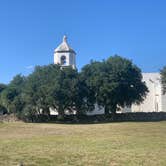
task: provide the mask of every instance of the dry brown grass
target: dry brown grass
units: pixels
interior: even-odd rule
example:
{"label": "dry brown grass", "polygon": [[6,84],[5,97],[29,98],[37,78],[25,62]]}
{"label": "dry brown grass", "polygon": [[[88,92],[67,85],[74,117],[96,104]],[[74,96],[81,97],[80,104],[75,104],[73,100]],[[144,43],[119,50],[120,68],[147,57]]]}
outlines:
{"label": "dry brown grass", "polygon": [[21,160],[25,165],[38,166],[53,166],[60,165],[64,166],[71,165],[85,165],[92,166],[101,165],[105,166],[109,165],[113,166],[122,165],[127,165],[132,166],[136,165],[155,166],[166,166],[166,122],[158,122],[118,123],[101,124],[79,125],[48,124],[29,124],[18,122],[16,123],[8,123],[0,124],[0,165],[5,166],[10,166],[17,165]]}

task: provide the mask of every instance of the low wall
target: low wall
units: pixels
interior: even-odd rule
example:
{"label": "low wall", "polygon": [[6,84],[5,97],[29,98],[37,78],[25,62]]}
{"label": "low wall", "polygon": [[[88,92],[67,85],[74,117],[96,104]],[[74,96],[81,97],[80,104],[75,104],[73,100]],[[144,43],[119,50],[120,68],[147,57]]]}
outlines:
{"label": "low wall", "polygon": [[157,121],[166,120],[166,112],[152,112],[146,113],[140,112],[137,112],[133,113],[127,113],[117,114],[116,118],[114,119],[117,121]]}
{"label": "low wall", "polygon": [[21,121],[13,114],[7,114],[3,115],[0,115],[0,122],[12,122]]}
{"label": "low wall", "polygon": [[[92,116],[84,115],[79,116],[73,115],[66,115],[63,120],[58,120],[57,115],[53,115],[47,116],[44,115],[34,116],[30,118],[25,119],[21,119],[26,122],[45,122],[64,123],[99,123],[116,122],[135,121],[159,121],[166,120],[166,112],[154,112],[148,113],[138,112],[136,113],[120,113],[116,114],[113,118],[111,115],[109,117],[104,115],[90,115]],[[6,121],[10,122],[14,121],[18,121],[18,119],[13,115],[0,115],[0,121]]]}
{"label": "low wall", "polygon": [[110,115],[109,117],[104,115],[90,115],[92,116],[84,115],[79,116],[73,115],[66,115],[64,119],[60,121],[57,119],[57,115],[45,116],[41,115],[35,118],[33,118],[33,122],[47,122],[64,123],[99,123],[116,122],[134,121],[159,121],[166,120],[166,112],[156,112],[146,113],[140,112],[142,113],[119,113],[114,117],[113,117]]}

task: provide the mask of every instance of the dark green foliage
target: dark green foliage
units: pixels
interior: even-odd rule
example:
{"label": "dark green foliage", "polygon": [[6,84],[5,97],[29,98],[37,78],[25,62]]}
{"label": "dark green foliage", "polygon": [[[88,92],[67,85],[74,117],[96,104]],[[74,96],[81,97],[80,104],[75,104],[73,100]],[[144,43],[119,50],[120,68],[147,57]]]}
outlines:
{"label": "dark green foliage", "polygon": [[8,86],[4,84],[0,84],[0,93]]}
{"label": "dark green foliage", "polygon": [[49,82],[52,79],[49,77],[54,77],[50,74],[52,74],[51,69],[51,65],[50,67],[42,66],[44,67],[38,66],[37,66],[32,74],[31,74],[27,77],[27,81],[26,81],[23,93],[24,97],[24,102],[25,100],[26,105],[23,111],[24,114],[28,116],[27,112],[30,114],[36,115],[41,113],[41,114],[45,112],[47,114],[49,114],[48,107],[49,109],[48,101],[47,103],[48,91],[49,87],[50,89]]}
{"label": "dark green foliage", "polygon": [[16,75],[10,83],[11,84],[7,85],[5,89],[1,92],[1,97],[0,95],[1,100],[0,101],[2,106],[3,106],[7,109],[8,113],[13,113],[20,112],[23,108],[24,104],[22,98],[22,92],[25,81],[25,77],[20,75]]}
{"label": "dark green foliage", "polygon": [[7,109],[3,106],[0,105],[0,115],[7,114]]}
{"label": "dark green foliage", "polygon": [[80,87],[82,87],[79,78],[78,72],[69,67],[61,69],[60,65],[56,65],[50,64],[52,65],[44,66],[37,66],[32,74],[27,77],[27,80],[25,85],[24,92],[25,97],[24,99],[27,104],[31,106],[32,112],[34,114],[45,114],[49,115],[49,108],[52,108],[58,111],[59,117],[59,118],[63,118],[65,114],[66,109],[67,110],[72,112],[74,110],[78,112],[83,110],[83,102],[84,96]]}
{"label": "dark green foliage", "polygon": [[144,82],[142,82],[142,77],[141,70],[130,61],[126,59],[119,56],[113,56],[115,57],[111,57],[105,61],[101,62],[92,62],[91,64],[87,65],[83,68],[82,73],[84,75],[87,86],[91,89],[91,92],[94,96],[98,105],[103,106],[105,109],[105,114],[109,114],[110,112],[115,113],[118,107],[130,106],[133,103],[137,103],[137,104],[141,103],[144,99],[148,90]]}
{"label": "dark green foliage", "polygon": [[161,76],[161,80],[163,89],[163,94],[165,94],[166,92],[166,66],[164,67],[163,68],[160,72]]}
{"label": "dark green foliage", "polygon": [[52,64],[44,66],[36,66],[36,67],[33,73],[26,77],[19,75],[15,76],[11,82],[7,85],[0,84],[0,105],[7,110],[8,113],[14,113],[20,118],[27,121],[35,121],[40,117],[45,117],[50,118],[50,107],[58,112],[58,119],[65,119],[65,112],[67,111],[71,113],[76,112],[77,117],[86,113],[86,112],[94,110],[95,103],[105,108],[105,114],[116,113],[117,107],[130,106],[133,102],[138,104],[143,101],[146,94],[148,90],[143,81],[142,83],[142,77],[140,69],[136,66],[130,61],[124,58],[118,56],[114,56],[102,62],[93,62],[83,67],[82,71],[78,73],[78,71],[73,69],[70,67],[61,68],[59,65]]}

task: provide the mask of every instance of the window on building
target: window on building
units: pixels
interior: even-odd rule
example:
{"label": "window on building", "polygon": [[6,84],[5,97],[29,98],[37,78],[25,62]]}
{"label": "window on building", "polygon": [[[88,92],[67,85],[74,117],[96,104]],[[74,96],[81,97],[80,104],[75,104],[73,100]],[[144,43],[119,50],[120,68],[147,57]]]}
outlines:
{"label": "window on building", "polygon": [[61,65],[66,65],[66,57],[65,56],[61,56]]}

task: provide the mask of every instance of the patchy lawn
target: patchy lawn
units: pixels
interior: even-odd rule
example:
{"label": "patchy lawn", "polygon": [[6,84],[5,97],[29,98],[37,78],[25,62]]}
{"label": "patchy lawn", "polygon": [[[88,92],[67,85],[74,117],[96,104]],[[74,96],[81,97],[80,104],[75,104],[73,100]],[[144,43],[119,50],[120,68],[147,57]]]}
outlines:
{"label": "patchy lawn", "polygon": [[37,124],[17,122],[18,123],[0,123],[0,165],[5,166],[13,166],[18,165],[19,162],[23,162],[27,166],[66,166],[70,165],[81,166],[117,166],[121,165],[134,166],[166,166],[166,121],[161,122],[131,122],[115,123],[101,124],[79,125],[51,124]]}

